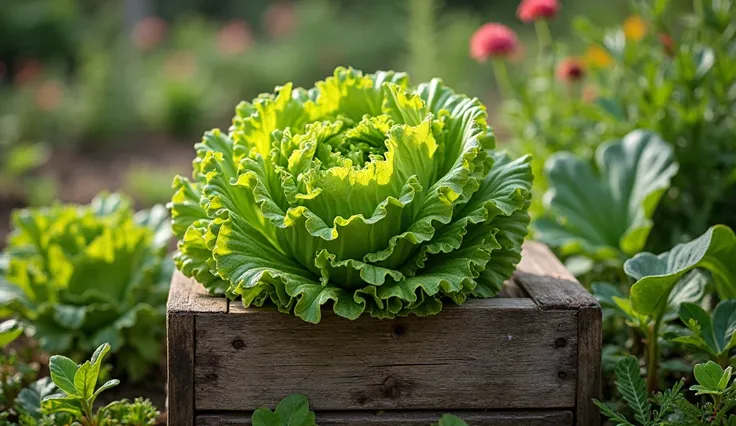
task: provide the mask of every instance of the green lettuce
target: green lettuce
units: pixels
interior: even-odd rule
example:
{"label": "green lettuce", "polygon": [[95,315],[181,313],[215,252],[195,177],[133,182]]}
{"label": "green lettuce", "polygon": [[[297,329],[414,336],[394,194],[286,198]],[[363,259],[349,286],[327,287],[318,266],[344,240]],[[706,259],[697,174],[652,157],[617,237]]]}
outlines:
{"label": "green lettuce", "polygon": [[193,277],[212,292],[240,298],[245,306],[271,304],[306,321],[320,322],[322,305],[329,304],[337,315],[353,320],[365,312],[376,318],[389,318],[411,314],[430,315],[441,311],[444,299],[460,304],[470,296],[487,297],[495,296],[520,259],[521,244],[527,232],[532,176],[529,156],[514,160],[494,151],[495,137],[486,122],[486,109],[479,100],[455,93],[438,79],[411,88],[406,74],[389,71],[366,75],[357,70],[340,68],[310,91],[287,84],[250,102],[240,102],[228,134],[216,129],[206,133],[196,148],[192,179],[177,176],[174,181],[176,192],[170,204],[174,232],[179,239],[175,262],[184,275]]}
{"label": "green lettuce", "polygon": [[135,214],[129,200],[117,195],[104,195],[96,197],[89,206],[55,204],[50,207],[15,211],[12,218],[13,229],[0,264],[0,313],[14,316],[27,326],[45,351],[56,353],[66,353],[80,359],[90,355],[102,343],[109,342],[120,366],[133,379],[139,378],[159,362],[164,330],[165,306],[173,265],[166,255],[171,233],[166,209],[162,205]]}

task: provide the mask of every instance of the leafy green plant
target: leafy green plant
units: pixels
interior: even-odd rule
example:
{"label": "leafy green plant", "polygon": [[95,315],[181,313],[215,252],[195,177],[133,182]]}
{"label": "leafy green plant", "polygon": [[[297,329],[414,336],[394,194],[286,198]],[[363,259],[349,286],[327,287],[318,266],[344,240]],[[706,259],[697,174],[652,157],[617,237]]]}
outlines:
{"label": "leafy green plant", "polygon": [[229,134],[216,130],[206,133],[197,150],[192,181],[177,176],[171,206],[174,232],[180,240],[175,260],[185,275],[194,277],[212,292],[225,292],[232,297],[241,296],[245,306],[273,303],[283,312],[291,312],[308,322],[320,322],[321,306],[330,302],[336,314],[352,320],[365,312],[380,319],[409,314],[428,315],[439,312],[445,298],[461,304],[468,296],[489,297],[496,294],[519,260],[521,243],[527,231],[532,176],[528,157],[515,160],[494,151],[494,137],[486,123],[486,109],[478,100],[454,93],[437,79],[410,89],[406,74],[385,71],[367,76],[353,69],[337,68],[334,75],[307,91],[287,84],[271,94],[238,105]]}
{"label": "leafy green plant", "polygon": [[258,409],[253,413],[251,421],[254,426],[316,426],[314,412],[309,410],[309,403],[305,395],[298,394],[293,394],[284,398],[277,406],[274,411],[264,407]]}
{"label": "leafy green plant", "polygon": [[658,375],[660,329],[667,311],[672,293],[682,278],[691,271],[698,268],[711,272],[718,293],[723,300],[730,299],[736,291],[736,282],[732,259],[736,258],[736,237],[731,229],[720,224],[709,229],[705,234],[690,242],[677,245],[671,250],[658,255],[646,252],[638,254],[624,263],[625,273],[637,281],[631,288],[629,299],[616,302],[625,308],[634,320],[640,324],[646,324],[647,329],[648,363],[648,387],[650,391],[657,387]]}
{"label": "leafy green plant", "polygon": [[23,333],[23,329],[19,322],[15,320],[11,319],[0,323],[0,348],[3,348],[16,339]]}
{"label": "leafy green plant", "polygon": [[603,144],[596,151],[596,166],[598,173],[583,159],[567,152],[554,154],[546,163],[546,172],[550,187],[544,198],[546,215],[534,222],[533,227],[540,240],[554,247],[558,247],[563,255],[582,255],[597,261],[610,263],[619,269],[625,260],[643,249],[653,224],[651,218],[664,192],[669,188],[670,180],[677,171],[677,165],[674,161],[671,147],[651,132],[636,131],[625,136],[622,140]]}
{"label": "leafy green plant", "polygon": [[44,397],[41,402],[41,410],[44,415],[68,414],[76,422],[82,425],[95,426],[107,426],[120,425],[143,426],[155,424],[155,417],[159,414],[148,400],[136,399],[132,404],[126,400],[115,401],[95,410],[95,401],[100,393],[120,384],[118,379],[109,380],[100,386],[96,387],[103,358],[110,349],[110,345],[106,343],[99,346],[95,351],[91,359],[80,365],[68,358],[60,355],[55,355],[51,357],[49,366],[53,382],[62,392]]}
{"label": "leafy green plant", "polygon": [[134,379],[141,378],[150,367],[158,363],[164,329],[164,312],[172,266],[166,255],[170,232],[167,221],[168,214],[162,206],[135,214],[128,199],[115,195],[101,195],[88,206],[54,204],[47,208],[19,210],[13,213],[14,228],[5,252],[8,262],[0,278],[0,310],[12,315],[28,328],[44,350],[53,353],[63,352],[79,358],[91,352],[102,342],[110,342],[120,367]]}
{"label": "leafy green plant", "polygon": [[[638,360],[632,355],[619,360],[616,365],[616,387],[633,414],[636,424],[625,416],[598,400],[593,400],[604,415],[619,426],[659,426],[732,425],[736,420],[736,416],[728,414],[736,405],[736,383],[731,383],[731,366],[725,370],[712,361],[694,366],[695,379],[699,383],[688,388],[698,395],[710,395],[713,401],[698,405],[692,404],[681,393],[683,382],[679,381],[671,388],[650,398],[644,380],[641,376]],[[653,405],[660,408],[653,410]]]}
{"label": "leafy green plant", "polygon": [[690,329],[692,334],[680,336],[672,339],[677,342],[692,346],[709,354],[709,356],[723,367],[728,367],[731,350],[736,346],[736,299],[722,301],[716,306],[711,315],[699,305],[694,303],[684,303],[680,306],[679,313],[680,320]]}
{"label": "leafy green plant", "polygon": [[456,416],[448,414],[443,414],[436,426],[468,426],[466,422]]}

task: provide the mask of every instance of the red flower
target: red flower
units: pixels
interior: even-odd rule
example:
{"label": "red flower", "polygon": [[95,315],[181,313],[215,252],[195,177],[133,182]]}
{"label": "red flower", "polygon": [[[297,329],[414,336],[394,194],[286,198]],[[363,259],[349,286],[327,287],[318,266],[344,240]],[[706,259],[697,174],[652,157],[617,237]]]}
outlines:
{"label": "red flower", "polygon": [[522,0],[517,9],[517,17],[522,21],[527,23],[541,19],[550,19],[555,17],[560,7],[560,5],[557,0]]}
{"label": "red flower", "polygon": [[471,38],[470,43],[470,56],[479,61],[484,61],[490,57],[507,57],[513,53],[517,49],[518,43],[515,33],[505,25],[493,23],[489,23],[484,25],[475,32]]}
{"label": "red flower", "polygon": [[149,17],[139,20],[132,29],[131,36],[134,43],[137,47],[143,50],[152,50],[164,39],[167,29],[167,24],[165,20],[157,17]]}
{"label": "red flower", "polygon": [[557,68],[557,76],[559,80],[569,82],[574,82],[582,79],[585,75],[585,71],[583,63],[580,59],[576,58],[567,58],[560,62]]}
{"label": "red flower", "polygon": [[660,42],[664,48],[665,52],[668,56],[673,56],[674,54],[674,43],[672,37],[668,34],[664,33],[660,33],[658,37]]}

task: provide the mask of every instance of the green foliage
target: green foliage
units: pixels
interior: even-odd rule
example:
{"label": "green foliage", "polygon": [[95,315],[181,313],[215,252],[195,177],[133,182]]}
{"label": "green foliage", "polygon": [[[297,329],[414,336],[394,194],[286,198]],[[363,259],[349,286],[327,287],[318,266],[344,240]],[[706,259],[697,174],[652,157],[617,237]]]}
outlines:
{"label": "green foliage", "polygon": [[23,333],[23,329],[19,322],[15,320],[11,319],[0,323],[0,349],[3,348],[16,339]]}
{"label": "green foliage", "polygon": [[[696,395],[709,394],[713,401],[698,405],[691,404],[681,393],[683,382],[679,381],[673,387],[655,395],[651,398],[646,390],[645,383],[640,374],[638,361],[633,355],[619,360],[616,365],[616,385],[634,416],[636,423],[632,422],[623,414],[597,400],[593,400],[603,415],[618,426],[659,426],[732,425],[736,417],[728,414],[736,405],[736,384],[731,383],[731,367],[725,370],[712,361],[694,366],[694,374],[698,384],[690,387],[690,391],[697,391]],[[652,403],[660,409],[652,410]]]}
{"label": "green foliage", "polygon": [[533,223],[538,239],[554,247],[559,247],[562,255],[583,255],[598,261],[610,262],[619,267],[625,259],[643,249],[653,224],[651,218],[664,192],[668,189],[670,180],[677,170],[672,154],[672,148],[653,133],[636,131],[625,136],[622,140],[601,145],[596,152],[597,174],[586,161],[569,153],[557,153],[547,161],[546,172],[550,187],[544,198],[546,215]]}
{"label": "green foliage", "polygon": [[679,313],[680,318],[693,334],[680,336],[673,339],[674,341],[695,347],[709,354],[711,358],[723,364],[728,364],[730,352],[736,345],[736,299],[721,301],[710,316],[701,306],[694,303],[684,303],[680,306]]}
{"label": "green foliage", "polygon": [[41,412],[46,416],[65,414],[69,415],[73,421],[86,425],[111,426],[121,425],[146,426],[155,424],[155,419],[158,413],[148,400],[136,399],[132,404],[126,400],[116,401],[94,410],[94,402],[100,393],[119,384],[118,379],[112,379],[96,388],[103,357],[110,351],[110,344],[104,343],[96,349],[90,360],[78,365],[68,358],[60,355],[53,355],[50,360],[51,379],[62,392],[44,396],[41,402]]}
{"label": "green foliage", "polygon": [[279,403],[273,412],[267,408],[260,408],[253,413],[252,418],[252,424],[255,426],[316,426],[314,412],[309,410],[309,403],[306,397],[300,394],[293,394],[286,397]]}
{"label": "green foliage", "polygon": [[453,415],[447,414],[443,414],[439,421],[435,426],[468,426],[468,424],[460,418]]}
{"label": "green foliage", "polygon": [[736,265],[733,261],[736,257],[736,236],[730,228],[722,225],[717,225],[712,227],[705,233],[691,242],[677,245],[672,250],[656,255],[649,253],[641,253],[626,262],[624,266],[625,272],[637,281],[631,289],[632,305],[637,312],[647,315],[661,315],[666,308],[666,302],[673,288],[684,275],[697,267],[710,271],[719,297],[723,300],[736,298]]}
{"label": "green foliage", "polygon": [[101,342],[109,341],[117,358],[117,363],[134,379],[142,377],[150,367],[158,363],[164,328],[164,312],[172,266],[166,256],[169,234],[166,210],[160,206],[136,214],[131,210],[130,201],[117,195],[98,196],[89,206],[64,205],[56,204],[51,207],[16,211],[13,216],[14,229],[5,252],[8,262],[0,278],[0,309],[11,314],[31,329],[45,351],[68,353],[77,358],[92,352]]}
{"label": "green foliage", "polygon": [[226,292],[230,297],[241,296],[245,306],[270,303],[309,322],[320,322],[320,307],[330,301],[336,314],[353,320],[364,312],[383,319],[407,314],[430,315],[439,312],[445,298],[461,304],[468,296],[489,297],[496,294],[519,260],[521,243],[526,233],[532,176],[528,157],[515,160],[493,151],[494,137],[486,123],[485,107],[477,100],[455,93],[436,79],[412,89],[403,73],[381,72],[367,76],[353,69],[337,68],[334,75],[308,91],[287,85],[250,103],[240,103],[229,134],[213,129],[196,146],[193,180],[177,177],[173,183],[177,190],[171,203],[174,232],[180,240],[175,260],[185,275],[194,277],[212,292]]}
{"label": "green foliage", "polygon": [[18,409],[19,405],[23,406],[28,399],[28,395],[24,388],[33,383],[38,372],[38,364],[27,362],[26,357],[16,351],[9,351],[5,350],[0,355],[0,410],[5,416],[0,415],[0,425],[5,426],[3,421],[8,422],[22,411]]}

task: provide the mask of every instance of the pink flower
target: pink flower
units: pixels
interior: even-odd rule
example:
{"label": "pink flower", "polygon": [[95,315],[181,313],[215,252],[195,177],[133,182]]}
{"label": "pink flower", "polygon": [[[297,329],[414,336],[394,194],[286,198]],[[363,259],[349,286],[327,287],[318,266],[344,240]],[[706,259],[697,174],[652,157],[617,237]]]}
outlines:
{"label": "pink flower", "polygon": [[264,19],[266,28],[271,37],[278,39],[289,35],[294,29],[296,25],[296,14],[294,4],[287,2],[278,2],[271,5],[266,12]]}
{"label": "pink flower", "polygon": [[247,22],[240,20],[230,22],[226,25],[218,32],[217,39],[217,48],[221,55],[225,57],[231,57],[242,53],[250,47],[253,41],[250,29]]}
{"label": "pink flower", "polygon": [[470,43],[470,56],[480,62],[484,61],[490,57],[507,57],[516,51],[518,44],[517,37],[513,31],[504,25],[495,23],[487,23],[478,29],[471,38]]}
{"label": "pink flower", "polygon": [[557,0],[522,0],[517,9],[517,17],[522,21],[527,23],[541,19],[550,19],[555,17],[560,7],[560,5]]}
{"label": "pink flower", "polygon": [[165,20],[157,17],[148,17],[138,21],[132,29],[131,36],[134,43],[137,47],[143,50],[151,50],[161,43],[166,34],[167,28],[167,24]]}
{"label": "pink flower", "polygon": [[571,57],[563,60],[558,65],[556,73],[559,80],[567,82],[575,82],[582,79],[585,75],[585,71],[583,63],[580,59]]}

